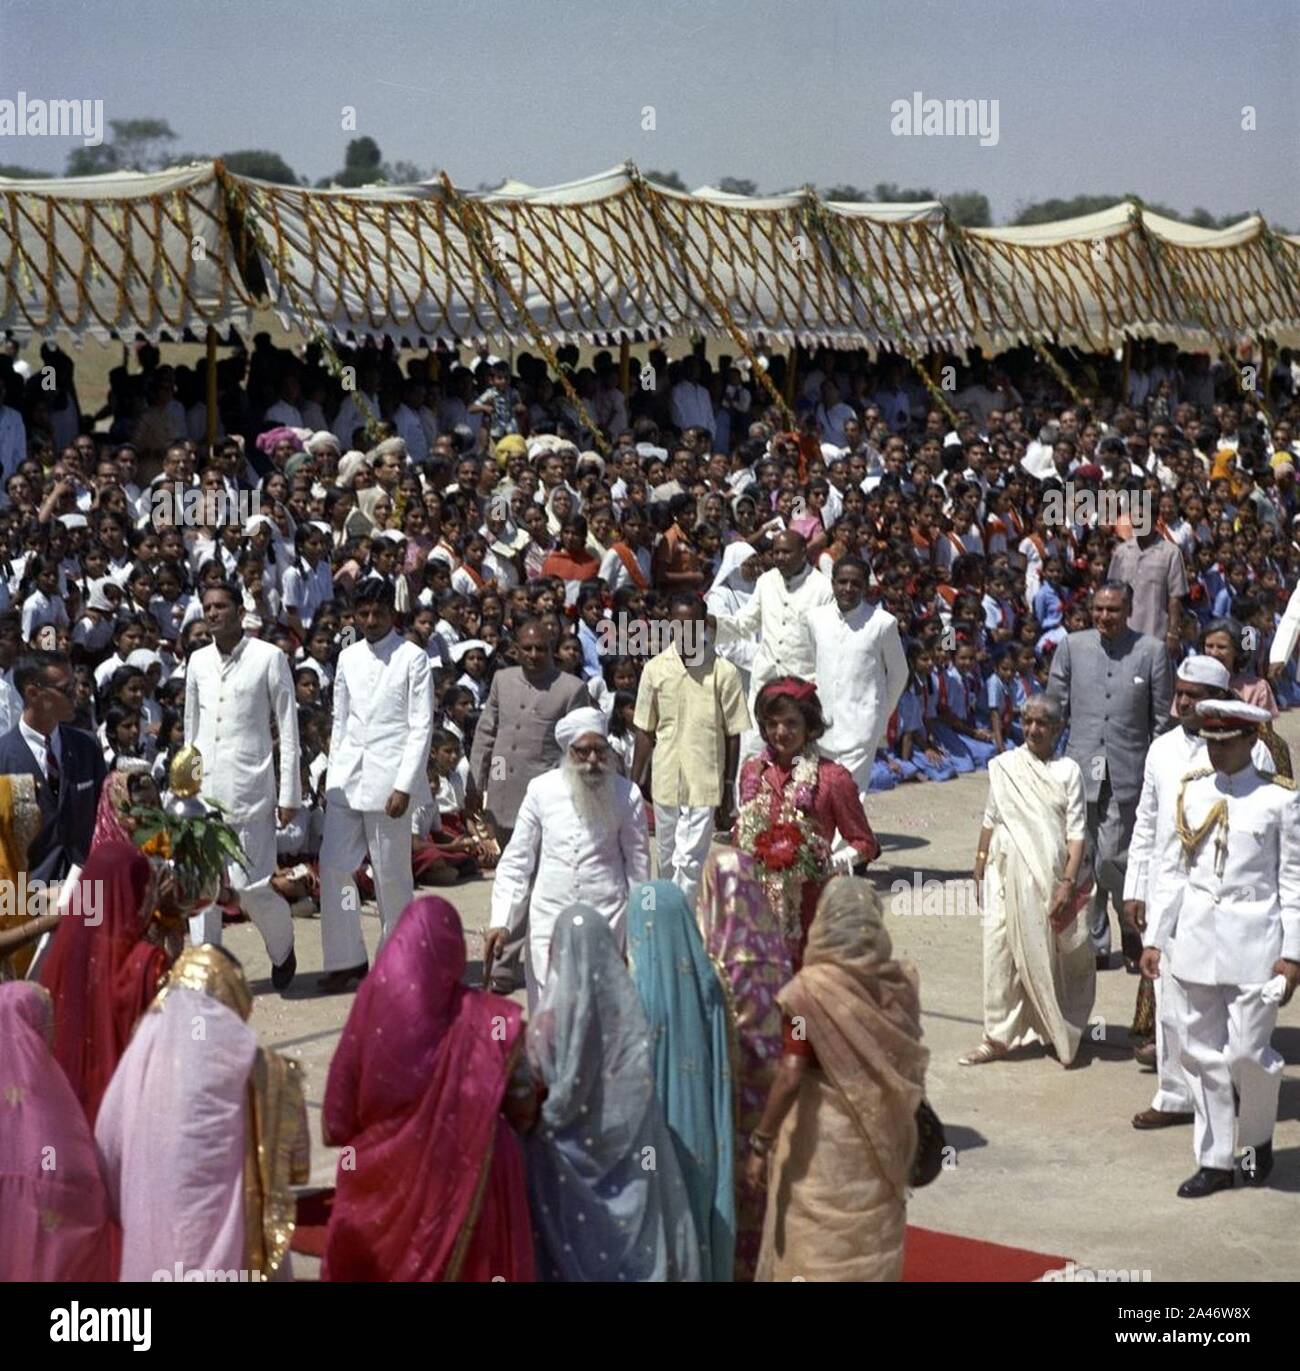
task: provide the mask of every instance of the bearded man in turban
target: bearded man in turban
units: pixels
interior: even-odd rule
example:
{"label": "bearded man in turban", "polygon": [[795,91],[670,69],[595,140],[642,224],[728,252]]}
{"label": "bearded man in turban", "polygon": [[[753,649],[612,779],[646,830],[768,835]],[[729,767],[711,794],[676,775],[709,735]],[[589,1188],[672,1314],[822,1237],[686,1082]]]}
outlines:
{"label": "bearded man in turban", "polygon": [[644,802],[635,785],[617,773],[607,739],[608,719],[600,709],[582,708],[567,714],[555,724],[555,737],[561,749],[561,763],[528,783],[511,838],[497,866],[492,895],[490,929],[484,946],[485,975],[508,934],[529,921],[525,971],[530,1013],[546,977],[552,933],[559,916],[578,902],[592,907],[608,920],[622,952],[625,944],[624,916],[631,886],[649,879],[649,846]]}

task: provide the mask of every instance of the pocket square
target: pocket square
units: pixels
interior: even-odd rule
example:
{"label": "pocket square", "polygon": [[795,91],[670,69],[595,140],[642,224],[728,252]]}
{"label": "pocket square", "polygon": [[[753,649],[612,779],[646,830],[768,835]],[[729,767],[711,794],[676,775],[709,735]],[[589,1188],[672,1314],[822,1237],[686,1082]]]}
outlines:
{"label": "pocket square", "polygon": [[76,788],[79,791],[85,790],[93,787],[93,780],[88,780],[83,782],[77,783]]}
{"label": "pocket square", "polygon": [[1138,676],[1134,676],[1134,684],[1140,686],[1145,684],[1145,678]]}

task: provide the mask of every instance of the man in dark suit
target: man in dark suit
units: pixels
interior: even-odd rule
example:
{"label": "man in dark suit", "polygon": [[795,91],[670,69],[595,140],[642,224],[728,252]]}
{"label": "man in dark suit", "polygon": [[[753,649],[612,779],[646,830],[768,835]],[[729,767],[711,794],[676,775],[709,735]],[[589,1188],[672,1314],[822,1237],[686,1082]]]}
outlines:
{"label": "man in dark suit", "polygon": [[[1068,712],[1069,734],[1066,755],[1078,763],[1083,775],[1087,805],[1086,824],[1097,889],[1087,919],[1100,970],[1110,966],[1111,935],[1108,901],[1121,915],[1124,879],[1148,746],[1171,725],[1172,678],[1165,642],[1129,628],[1133,591],[1123,582],[1106,580],[1094,593],[1092,603],[1093,628],[1067,635],[1054,652],[1047,692]],[[1136,933],[1124,929],[1126,959],[1141,955]]]}
{"label": "man in dark suit", "polygon": [[67,655],[58,652],[34,651],[20,658],[13,672],[14,685],[24,701],[19,723],[0,738],[0,774],[32,774],[36,780],[36,792],[43,823],[28,852],[28,877],[47,881],[65,877],[72,867],[85,864],[93,834],[98,798],[107,773],[100,747],[92,734],[66,726],[74,711],[74,678]]}

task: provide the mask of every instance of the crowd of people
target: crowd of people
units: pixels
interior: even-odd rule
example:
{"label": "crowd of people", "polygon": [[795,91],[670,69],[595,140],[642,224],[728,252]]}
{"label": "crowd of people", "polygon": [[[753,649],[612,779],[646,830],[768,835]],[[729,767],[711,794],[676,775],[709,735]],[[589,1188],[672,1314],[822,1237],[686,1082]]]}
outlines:
{"label": "crowd of people", "polygon": [[[277,991],[296,979],[295,914],[319,913],[324,993],[356,995],[325,1089],[324,1141],[343,1149],[324,1260],[326,1279],[898,1279],[907,1192],[930,1145],[917,975],[893,954],[867,870],[881,850],[868,818],[874,792],[988,770],[989,795],[974,866],[985,900],[985,1039],[962,1062],[981,1067],[1037,1042],[1068,1065],[1078,1053],[1116,920],[1126,965],[1144,973],[1133,1031],[1162,1088],[1138,1128],[1197,1119],[1198,1195],[1232,1182],[1234,1086],[1251,1178],[1266,1180],[1280,1061],[1267,1042],[1300,975],[1300,836],[1288,754],[1269,721],[1300,698],[1293,653],[1300,633],[1300,369],[1285,349],[1246,395],[1234,369],[1161,346],[1077,363],[1074,397],[1030,351],[963,363],[956,390],[928,386],[897,358],[824,350],[786,358],[558,356],[562,376],[540,359],[362,345],[328,368],[317,346],[289,352],[262,335],[216,364],[214,414],[203,372],[165,365],[152,345],[112,373],[104,407],[82,410],[72,358],[47,345],[37,365],[0,363],[0,821],[10,873],[108,883],[104,921],[0,919],[0,977],[39,979],[0,987],[0,1064],[30,1104],[0,1137],[25,1236],[0,1250],[0,1273],[124,1279],[182,1265],[287,1276],[294,1185],[308,1142],[295,1064],[257,1049],[242,970],[221,948],[223,922],[248,916],[264,938]],[[179,908],[134,840],[140,806],[165,802],[175,762],[190,748],[244,855],[212,903]],[[1167,898],[1213,845],[1230,844],[1235,803],[1250,803],[1273,904],[1256,909],[1259,955],[1232,964],[1215,999],[1213,920]],[[174,1193],[149,1188],[168,1133],[148,1126],[180,1080],[212,1146]],[[448,887],[494,873],[481,991],[467,988],[465,935],[454,906],[415,887]],[[1268,773],[1190,823],[1179,784],[1209,757],[1203,784]],[[22,1151],[57,1133],[76,1173],[43,1180]],[[166,1020],[199,1013],[215,1025],[207,1044],[182,1043]],[[359,913],[373,895],[383,931],[372,968]],[[1223,861],[1210,853],[1205,900],[1227,899]]]}

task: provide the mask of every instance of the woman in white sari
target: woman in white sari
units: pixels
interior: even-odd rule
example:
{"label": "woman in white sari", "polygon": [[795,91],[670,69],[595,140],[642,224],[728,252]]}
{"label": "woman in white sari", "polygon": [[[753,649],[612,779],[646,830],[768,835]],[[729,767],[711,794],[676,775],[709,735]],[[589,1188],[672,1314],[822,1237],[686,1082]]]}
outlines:
{"label": "woman in white sari", "polygon": [[1073,759],[1052,757],[1064,723],[1059,705],[1045,695],[1032,696],[1022,710],[1025,744],[990,761],[988,796],[974,872],[977,888],[982,884],[985,1038],[981,1045],[960,1059],[961,1065],[980,1065],[1003,1058],[1018,1047],[1041,1042],[1067,1067],[1077,1054],[1095,996],[1095,961],[1085,921],[1078,916],[1082,901],[1078,886],[1085,845],[1085,804],[1082,774]]}

